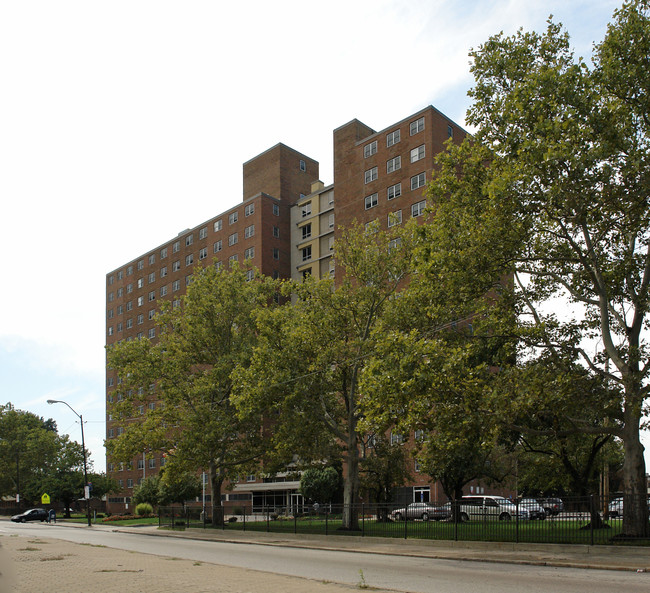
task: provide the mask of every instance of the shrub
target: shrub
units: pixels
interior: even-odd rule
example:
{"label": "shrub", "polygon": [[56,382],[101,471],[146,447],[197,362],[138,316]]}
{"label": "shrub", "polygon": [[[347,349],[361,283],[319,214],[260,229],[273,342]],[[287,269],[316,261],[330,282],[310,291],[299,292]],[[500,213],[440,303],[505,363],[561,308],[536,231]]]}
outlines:
{"label": "shrub", "polygon": [[153,507],[148,503],[141,503],[136,506],[135,513],[138,516],[148,516],[153,514]]}

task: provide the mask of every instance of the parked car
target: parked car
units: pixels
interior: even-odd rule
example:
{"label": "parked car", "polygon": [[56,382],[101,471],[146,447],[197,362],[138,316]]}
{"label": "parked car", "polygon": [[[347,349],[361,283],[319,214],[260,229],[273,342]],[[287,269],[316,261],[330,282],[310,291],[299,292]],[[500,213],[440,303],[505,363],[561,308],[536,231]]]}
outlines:
{"label": "parked car", "polygon": [[529,514],[527,510],[522,508],[518,509],[516,505],[511,501],[501,496],[484,496],[474,495],[464,497],[457,502],[460,506],[459,511],[459,517],[461,521],[480,520],[478,521],[493,520],[509,521],[514,518],[525,519],[529,519]]}
{"label": "parked car", "polygon": [[[608,513],[609,517],[623,517],[624,499],[621,497],[619,497],[614,499],[609,503],[608,508]],[[649,509],[650,507],[650,497],[648,497],[647,502]]]}
{"label": "parked car", "polygon": [[38,520],[42,522],[48,519],[48,511],[44,509],[40,508],[34,508],[26,511],[22,513],[11,517],[11,521],[20,523],[30,521],[36,521]]}
{"label": "parked car", "polygon": [[409,504],[407,507],[395,509],[391,512],[390,517],[396,521],[400,521],[404,519],[419,519],[424,521],[433,520],[443,520],[451,517],[451,508],[450,504],[438,506],[428,503],[418,502]]}
{"label": "parked car", "polygon": [[524,510],[528,511],[529,518],[532,520],[537,519],[542,520],[546,519],[546,513],[544,508],[539,503],[536,499],[530,498],[524,498],[519,501],[518,506],[520,510]]}
{"label": "parked car", "polygon": [[552,515],[557,515],[564,510],[564,505],[563,501],[559,498],[543,498],[538,500],[539,504],[543,507],[545,511],[547,516]]}

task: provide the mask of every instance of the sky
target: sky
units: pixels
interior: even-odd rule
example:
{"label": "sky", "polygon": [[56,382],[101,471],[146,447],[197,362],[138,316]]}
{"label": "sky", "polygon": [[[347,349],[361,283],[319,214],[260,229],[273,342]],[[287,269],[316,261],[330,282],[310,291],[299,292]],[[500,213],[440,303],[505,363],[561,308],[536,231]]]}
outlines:
{"label": "sky", "polygon": [[569,31],[576,55],[590,58],[593,43],[601,40],[619,0],[409,0],[247,1],[243,2],[140,0],[101,2],[93,0],[22,0],[0,4],[0,240],[4,259],[0,301],[0,401],[57,421],[59,431],[81,442],[79,418],[63,404],[47,406],[46,399],[64,400],[83,418],[86,441],[96,471],[105,471],[105,273],[242,201],[242,164],[280,141],[320,162],[321,181],[332,184],[332,130],[356,118],[378,131],[431,104],[463,126],[472,83],[468,52],[501,30],[510,35],[519,29],[543,31],[550,14]]}

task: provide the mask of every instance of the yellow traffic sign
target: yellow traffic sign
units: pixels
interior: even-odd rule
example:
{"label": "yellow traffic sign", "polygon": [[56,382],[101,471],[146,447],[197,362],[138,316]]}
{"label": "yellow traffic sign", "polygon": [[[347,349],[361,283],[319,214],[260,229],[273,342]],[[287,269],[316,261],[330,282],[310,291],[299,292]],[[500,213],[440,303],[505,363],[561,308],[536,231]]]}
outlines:
{"label": "yellow traffic sign", "polygon": [[41,503],[45,505],[48,504],[50,504],[50,496],[46,493],[44,493],[41,497]]}

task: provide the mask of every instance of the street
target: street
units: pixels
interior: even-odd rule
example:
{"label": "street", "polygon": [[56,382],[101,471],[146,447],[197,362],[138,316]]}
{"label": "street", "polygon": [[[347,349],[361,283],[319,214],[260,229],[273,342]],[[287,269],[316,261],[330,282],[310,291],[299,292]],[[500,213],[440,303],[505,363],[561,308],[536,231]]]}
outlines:
{"label": "street", "polygon": [[[19,535],[36,542],[40,538],[55,538],[96,547],[100,546],[144,554],[238,568],[258,572],[260,582],[264,583],[267,573],[297,577],[325,583],[339,583],[357,587],[361,586],[416,593],[507,593],[511,592],[546,593],[550,591],[608,593],[647,592],[650,588],[650,574],[622,571],[592,570],[479,562],[469,562],[388,555],[219,542],[115,532],[105,527],[95,527],[91,529],[71,528],[53,525],[25,524],[15,525],[3,521],[0,525],[0,536]],[[79,574],[78,578],[86,578],[85,591],[93,591],[92,574]],[[205,591],[220,590],[212,588]]]}

